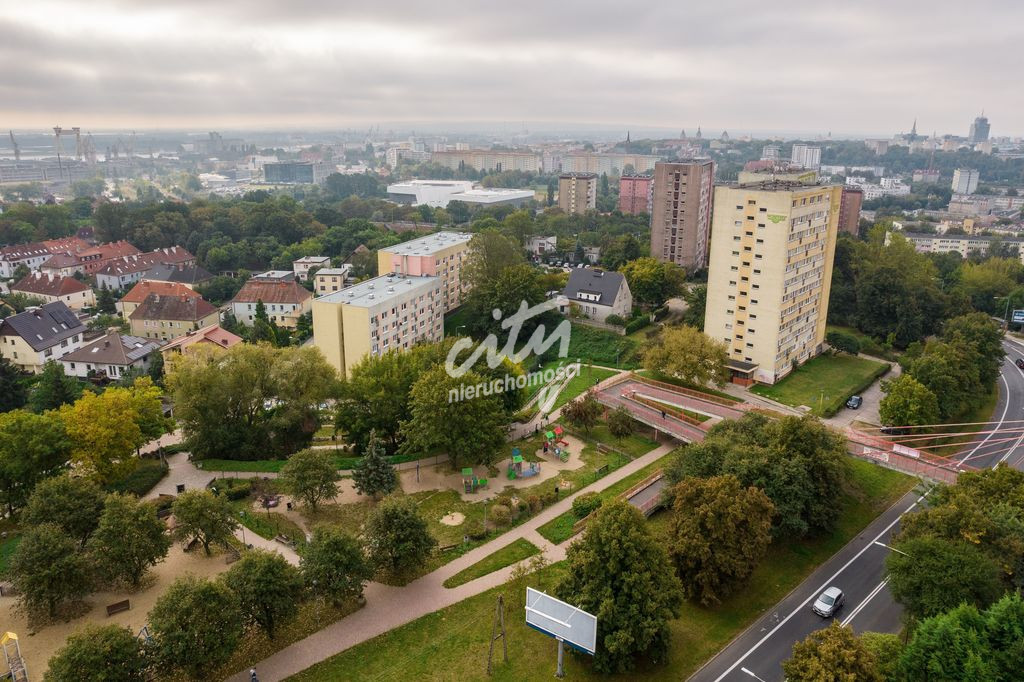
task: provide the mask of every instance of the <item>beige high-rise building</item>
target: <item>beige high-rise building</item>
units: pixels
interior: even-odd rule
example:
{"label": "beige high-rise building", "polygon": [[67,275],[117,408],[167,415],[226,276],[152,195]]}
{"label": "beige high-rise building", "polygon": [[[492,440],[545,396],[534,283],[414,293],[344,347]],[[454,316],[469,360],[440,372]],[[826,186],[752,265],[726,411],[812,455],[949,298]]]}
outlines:
{"label": "beige high-rise building", "polygon": [[597,184],[598,176],[593,173],[566,173],[559,176],[558,195],[558,206],[567,213],[574,214],[581,214],[596,208]]}
{"label": "beige high-rise building", "polygon": [[842,190],[841,186],[771,181],[752,184],[717,186],[715,191],[705,323],[705,332],[712,338],[727,343],[734,381],[773,383],[792,371],[794,362],[802,363],[820,353],[823,347]]}
{"label": "beige high-rise building", "polygon": [[443,312],[447,312],[461,305],[463,296],[468,289],[468,285],[461,279],[461,269],[469,254],[469,243],[473,235],[468,233],[444,231],[388,247],[382,247],[378,252],[378,273],[397,273],[413,276],[435,276],[440,279],[444,306]]}
{"label": "beige high-rise building", "polygon": [[651,219],[651,255],[662,261],[675,263],[689,270],[698,270],[706,268],[712,216],[714,164],[710,159],[684,162],[657,163],[655,167]]}

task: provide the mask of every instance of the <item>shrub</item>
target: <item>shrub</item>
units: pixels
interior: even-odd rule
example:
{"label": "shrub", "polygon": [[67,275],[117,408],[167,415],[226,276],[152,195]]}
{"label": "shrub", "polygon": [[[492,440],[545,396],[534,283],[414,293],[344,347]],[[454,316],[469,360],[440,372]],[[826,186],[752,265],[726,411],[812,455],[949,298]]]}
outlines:
{"label": "shrub", "polygon": [[543,504],[540,497],[537,495],[532,495],[527,498],[527,502],[529,506],[532,513],[537,513],[543,509]]}
{"label": "shrub", "polygon": [[846,332],[838,331],[829,331],[826,336],[827,343],[837,351],[855,355],[859,353],[861,349],[861,344],[859,339],[855,336]]}
{"label": "shrub", "polygon": [[548,506],[554,503],[558,500],[558,494],[553,490],[546,490],[542,492],[540,498],[543,506]]}
{"label": "shrub", "polygon": [[584,518],[600,507],[602,503],[602,501],[597,492],[590,492],[581,495],[574,499],[572,505],[572,509],[573,515],[580,519]]}
{"label": "shrub", "polygon": [[141,498],[152,489],[163,477],[167,472],[167,467],[159,461],[148,459],[139,459],[134,469],[124,477],[111,482],[106,488],[109,492],[131,493]]}
{"label": "shrub", "polygon": [[496,504],[491,507],[489,515],[491,519],[496,525],[504,527],[510,523],[512,519],[512,513],[510,508],[503,504]]}
{"label": "shrub", "polygon": [[626,321],[623,317],[613,314],[608,316],[605,320],[606,323],[613,325],[620,326],[624,326],[628,323]]}
{"label": "shrub", "polygon": [[625,325],[625,333],[630,334],[644,328],[650,324],[650,320],[648,316],[645,315],[644,317],[638,318],[631,321]]}

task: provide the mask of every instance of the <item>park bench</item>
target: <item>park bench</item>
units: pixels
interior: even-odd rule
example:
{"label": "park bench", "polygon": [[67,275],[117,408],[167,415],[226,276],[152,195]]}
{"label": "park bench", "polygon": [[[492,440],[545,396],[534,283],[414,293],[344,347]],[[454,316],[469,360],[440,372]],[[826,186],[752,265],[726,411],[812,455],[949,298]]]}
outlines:
{"label": "park bench", "polygon": [[296,544],[294,540],[284,535],[276,535],[274,540],[291,548],[294,549],[296,548]]}
{"label": "park bench", "polygon": [[124,611],[130,610],[130,600],[127,599],[122,601],[111,604],[106,607],[106,612],[108,617]]}
{"label": "park bench", "polygon": [[456,544],[452,544],[448,545],[444,545],[439,547],[437,551],[442,552],[450,551],[457,548],[460,545]]}

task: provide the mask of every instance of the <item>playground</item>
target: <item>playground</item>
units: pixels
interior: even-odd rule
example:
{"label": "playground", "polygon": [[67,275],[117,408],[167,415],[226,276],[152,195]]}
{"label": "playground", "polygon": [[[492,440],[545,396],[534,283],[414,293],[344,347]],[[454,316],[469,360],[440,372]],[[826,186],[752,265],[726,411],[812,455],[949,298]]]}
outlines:
{"label": "playground", "polygon": [[[534,438],[510,444],[507,457],[495,464],[493,469],[480,465],[453,471],[448,463],[423,466],[402,471],[400,477],[402,490],[408,494],[434,490],[453,490],[458,492],[462,500],[469,502],[489,500],[496,497],[505,490],[527,488],[558,477],[564,472],[576,470],[584,465],[581,453],[585,445],[581,440],[564,432],[560,426],[552,424],[540,439]],[[543,442],[531,452],[524,451],[524,446],[535,444],[539,439]]]}
{"label": "playground", "polygon": [[[211,577],[227,570],[226,554],[217,554],[207,558],[202,550],[185,553],[179,543],[175,543],[169,551],[166,559],[151,569],[150,578],[137,592],[117,591],[101,591],[90,594],[85,601],[88,609],[86,613],[68,622],[57,621],[35,630],[30,627],[24,615],[16,610],[16,597],[6,596],[0,597],[0,629],[17,633],[22,656],[31,680],[41,680],[51,656],[64,645],[67,638],[77,629],[88,623],[104,625],[113,624],[129,627],[136,633],[146,624],[147,615],[166,588],[178,577],[189,573],[198,577]],[[108,616],[106,607],[122,603],[126,600],[130,603],[130,608]],[[0,670],[3,664],[0,658]]]}

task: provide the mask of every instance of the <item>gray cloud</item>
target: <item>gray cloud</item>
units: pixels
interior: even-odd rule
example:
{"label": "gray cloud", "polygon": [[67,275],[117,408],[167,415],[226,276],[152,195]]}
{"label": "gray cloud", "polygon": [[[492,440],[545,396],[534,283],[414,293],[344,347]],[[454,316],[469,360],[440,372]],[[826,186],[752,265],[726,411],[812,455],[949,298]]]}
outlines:
{"label": "gray cloud", "polygon": [[38,0],[28,3],[0,0],[0,126],[45,127],[55,122],[93,127],[342,126],[381,122],[538,121],[677,128],[704,125],[706,129],[886,133],[906,128],[916,115],[922,131],[965,133],[970,119],[983,107],[991,114],[994,134],[1024,133],[1019,113],[1024,102],[1018,86],[1024,5],[1008,0],[970,3],[865,0],[854,5],[832,1],[782,0],[771,3],[727,0],[698,4],[677,2],[615,3],[580,1],[469,4],[447,0],[365,3],[308,0],[228,2],[189,0],[106,0],[87,4],[64,0]]}

